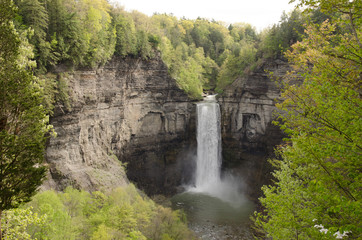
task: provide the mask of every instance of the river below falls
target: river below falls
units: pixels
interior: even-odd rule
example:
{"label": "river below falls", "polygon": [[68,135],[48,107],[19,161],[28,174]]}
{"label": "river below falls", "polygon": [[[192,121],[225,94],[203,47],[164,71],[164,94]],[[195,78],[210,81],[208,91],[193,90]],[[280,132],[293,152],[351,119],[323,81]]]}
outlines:
{"label": "river below falls", "polygon": [[251,223],[249,217],[255,209],[255,205],[247,199],[241,199],[237,202],[227,202],[207,194],[194,192],[183,192],[185,193],[178,194],[171,198],[172,206],[173,210],[181,209],[186,213],[190,229],[194,231],[197,236],[201,239],[208,240],[230,240],[235,239],[246,240],[253,239],[250,227]]}

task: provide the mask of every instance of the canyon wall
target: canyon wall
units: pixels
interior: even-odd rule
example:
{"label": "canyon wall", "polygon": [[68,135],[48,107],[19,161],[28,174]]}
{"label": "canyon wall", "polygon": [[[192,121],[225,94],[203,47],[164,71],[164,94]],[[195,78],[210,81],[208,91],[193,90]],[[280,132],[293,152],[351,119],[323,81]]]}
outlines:
{"label": "canyon wall", "polygon": [[[169,76],[167,68],[158,56],[150,60],[143,60],[132,58],[114,58],[103,67],[93,70],[82,69],[65,74],[70,92],[71,108],[67,108],[61,103],[57,104],[51,120],[58,137],[49,139],[46,155],[46,159],[50,169],[48,179],[42,187],[62,190],[68,185],[92,191],[112,188],[126,184],[131,180],[148,194],[174,194],[182,183],[190,182],[195,168],[194,157],[196,152],[195,125],[195,105],[177,85],[174,79]],[[272,71],[276,77],[285,75],[289,65],[282,61],[272,61],[264,64],[256,71],[235,81],[219,98],[222,116],[223,168],[231,170],[242,177],[246,184],[246,191],[253,198],[260,196],[260,186],[271,180],[270,169],[267,159],[274,156],[274,147],[282,142],[283,133],[271,123],[274,118],[275,104],[280,95],[279,89],[270,78],[267,71]],[[64,74],[65,70],[59,66],[55,71]]]}
{"label": "canyon wall", "polygon": [[[93,70],[84,69],[66,74],[70,91],[71,108],[69,109],[58,103],[51,121],[57,134],[57,138],[51,138],[48,144],[46,158],[50,170],[49,177],[43,188],[52,188],[60,190],[69,185],[89,190],[95,190],[111,188],[127,184],[128,179],[135,182],[141,189],[153,194],[160,192],[168,194],[175,191],[175,186],[180,185],[187,168],[191,163],[181,155],[194,144],[194,105],[183,91],[178,88],[174,79],[169,76],[167,68],[159,56],[150,60],[143,60],[131,58],[114,58],[103,67]],[[59,66],[56,72],[65,72]]]}
{"label": "canyon wall", "polygon": [[248,194],[253,197],[260,197],[260,187],[271,179],[270,171],[273,171],[266,159],[274,157],[274,149],[276,145],[280,144],[284,136],[280,129],[272,124],[276,111],[275,104],[280,95],[280,90],[270,76],[269,72],[273,72],[275,78],[283,76],[289,68],[286,62],[279,60],[266,62],[252,73],[237,79],[228,87],[224,91],[219,100],[221,106],[222,118],[223,160],[223,167],[239,173],[246,183]]}

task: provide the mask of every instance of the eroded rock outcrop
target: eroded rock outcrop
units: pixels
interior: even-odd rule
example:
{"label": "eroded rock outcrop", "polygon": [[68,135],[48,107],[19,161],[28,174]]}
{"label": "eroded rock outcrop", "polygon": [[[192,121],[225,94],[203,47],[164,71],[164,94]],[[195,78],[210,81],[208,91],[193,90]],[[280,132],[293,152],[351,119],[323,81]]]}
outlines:
{"label": "eroded rock outcrop", "polygon": [[154,193],[161,192],[165,193],[174,191],[175,186],[180,184],[183,170],[187,163],[178,160],[181,151],[189,146],[193,138],[194,118],[194,105],[183,91],[178,88],[174,79],[169,76],[167,68],[159,57],[147,61],[130,58],[125,59],[115,58],[103,67],[96,70],[82,70],[69,73],[68,77],[72,106],[72,110],[67,110],[59,104],[51,121],[58,136],[49,140],[46,157],[50,170],[50,176],[45,186],[61,189],[68,185],[90,190],[114,187],[128,183],[122,164],[126,165],[128,178],[134,181],[145,191]]}
{"label": "eroded rock outcrop", "polygon": [[271,179],[270,173],[271,169],[266,159],[274,157],[274,149],[276,145],[280,144],[284,136],[280,129],[271,123],[275,118],[275,104],[280,95],[280,90],[270,78],[269,72],[273,72],[276,78],[284,75],[289,68],[287,63],[279,60],[266,63],[251,74],[238,79],[224,91],[223,95],[219,99],[222,115],[222,130],[224,167],[236,169],[244,179],[248,187],[247,191],[251,196],[256,197],[260,194],[260,186],[266,183]]}

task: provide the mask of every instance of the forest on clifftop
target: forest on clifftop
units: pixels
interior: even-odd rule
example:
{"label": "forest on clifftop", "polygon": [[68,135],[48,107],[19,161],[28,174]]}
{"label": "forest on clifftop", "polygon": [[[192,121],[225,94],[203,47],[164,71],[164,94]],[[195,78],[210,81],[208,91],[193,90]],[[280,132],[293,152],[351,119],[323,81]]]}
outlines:
{"label": "forest on clifftop", "polygon": [[123,57],[129,56],[146,59],[154,57],[157,52],[161,52],[162,59],[166,64],[172,77],[176,79],[178,85],[194,98],[199,98],[204,90],[215,90],[219,92],[238,77],[250,72],[267,59],[283,58],[283,52],[300,39],[304,33],[304,24],[309,21],[317,23],[323,22],[328,16],[317,10],[307,15],[303,15],[298,9],[288,14],[284,13],[279,22],[261,32],[257,32],[253,26],[247,23],[237,23],[231,24],[200,18],[194,20],[185,18],[179,19],[171,15],[157,13],[150,17],[138,11],[126,12],[123,7],[109,4],[106,0],[81,1],[71,0],[15,0],[18,9],[14,21],[15,29],[31,44],[36,64],[34,71],[37,75],[45,74],[58,64],[64,64],[73,69],[81,67],[88,67],[95,68],[104,64],[115,55]]}
{"label": "forest on clifftop", "polygon": [[[150,59],[160,54],[178,85],[194,99],[199,99],[204,89],[220,92],[237,78],[254,70],[264,62],[280,58],[288,61],[294,70],[281,79],[276,80],[282,88],[280,103],[276,106],[281,110],[279,125],[288,135],[283,145],[278,147],[279,159],[271,160],[275,168],[273,185],[263,187],[264,196],[260,198],[262,210],[254,215],[256,237],[262,239],[361,239],[361,198],[362,110],[361,106],[362,38],[362,2],[355,0],[297,0],[301,9],[283,15],[280,22],[259,33],[250,24],[238,23],[229,25],[201,18],[195,20],[181,19],[165,14],[155,14],[150,17],[136,11],[128,12],[121,7],[111,5],[105,0],[0,0],[0,208],[1,226],[0,239],[52,239],[63,236],[72,239],[189,239],[193,237],[186,227],[183,215],[157,206],[131,186],[107,194],[96,192],[91,194],[69,188],[64,193],[44,192],[34,196],[45,175],[46,167],[43,163],[44,153],[47,138],[53,135],[49,119],[54,103],[60,101],[70,106],[66,81],[52,73],[53,66],[63,65],[72,70],[80,68],[96,68],[103,65],[114,56]],[[302,83],[294,85],[296,79],[303,79]],[[74,226],[65,232],[66,226]]]}

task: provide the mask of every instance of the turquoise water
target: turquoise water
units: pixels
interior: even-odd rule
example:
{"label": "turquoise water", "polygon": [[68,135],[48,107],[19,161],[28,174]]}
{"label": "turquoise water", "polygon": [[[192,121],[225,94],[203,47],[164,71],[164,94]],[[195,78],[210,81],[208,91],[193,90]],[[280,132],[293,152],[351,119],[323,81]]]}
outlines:
{"label": "turquoise water", "polygon": [[171,200],[173,209],[183,209],[188,218],[189,226],[201,239],[215,240],[234,239],[253,239],[251,234],[249,217],[253,212],[255,208],[253,203],[242,197],[236,202],[228,202],[204,193],[185,192],[174,196]]}

